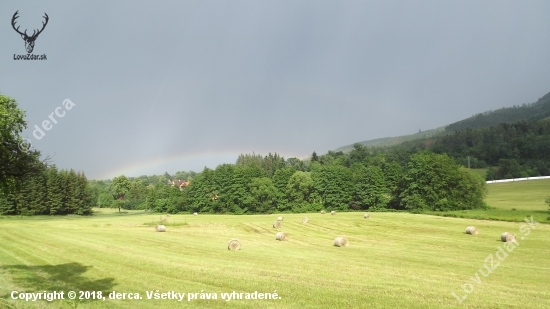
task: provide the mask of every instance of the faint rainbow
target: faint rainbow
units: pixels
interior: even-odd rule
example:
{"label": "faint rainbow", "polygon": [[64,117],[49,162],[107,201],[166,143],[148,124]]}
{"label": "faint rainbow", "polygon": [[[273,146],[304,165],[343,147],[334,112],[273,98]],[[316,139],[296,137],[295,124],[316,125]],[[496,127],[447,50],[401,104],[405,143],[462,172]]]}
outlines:
{"label": "faint rainbow", "polygon": [[[103,174],[95,179],[101,180],[110,179],[123,175],[130,177],[137,177],[143,175],[151,175],[153,174],[146,171],[167,164],[174,164],[174,170],[168,170],[167,172],[172,174],[178,171],[188,171],[193,169],[186,167],[186,161],[200,160],[204,160],[204,162],[211,162],[215,160],[220,161],[214,166],[207,166],[210,165],[206,163],[198,170],[193,170],[196,172],[201,172],[204,167],[215,168],[217,165],[227,163],[234,163],[238,157],[242,152],[231,151],[227,152],[207,152],[191,154],[175,154],[161,157],[157,157],[153,159],[129,164],[125,166],[115,169]],[[158,172],[156,174],[162,174],[165,172]]]}
{"label": "faint rainbow", "polygon": [[[99,177],[94,177],[93,179],[101,180],[110,179],[123,175],[130,177],[138,177],[142,175],[164,174],[166,172],[173,174],[179,171],[188,171],[201,172],[205,166],[214,169],[219,165],[227,163],[234,164],[240,154],[250,154],[254,153],[264,156],[275,151],[241,151],[229,150],[227,151],[207,151],[195,153],[179,154],[178,153],[135,163],[132,163],[103,174]],[[147,170],[167,164],[172,164],[173,166],[161,172],[147,172]],[[194,160],[201,160],[205,163],[198,169],[189,167],[189,162]],[[296,157],[304,160],[304,156],[296,155],[287,155],[277,152],[277,154],[285,158]]]}

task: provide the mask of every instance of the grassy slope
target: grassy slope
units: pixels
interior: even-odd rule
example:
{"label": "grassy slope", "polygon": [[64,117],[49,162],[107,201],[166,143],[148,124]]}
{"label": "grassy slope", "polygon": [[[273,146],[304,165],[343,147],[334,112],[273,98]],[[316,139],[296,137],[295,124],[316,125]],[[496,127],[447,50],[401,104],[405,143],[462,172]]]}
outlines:
{"label": "grassy slope", "polygon": [[[498,236],[505,231],[514,232],[520,237],[520,223],[472,220],[400,213],[374,213],[371,219],[364,220],[361,213],[339,213],[334,216],[308,213],[310,224],[301,224],[301,214],[286,215],[281,230],[290,234],[289,242],[275,241],[276,230],[270,226],[278,215],[236,216],[204,215],[195,216],[174,215],[169,218],[171,224],[188,223],[182,226],[167,226],[167,233],[155,233],[149,222],[158,219],[158,215],[106,215],[89,218],[68,217],[58,218],[5,218],[0,221],[0,297],[7,299],[11,291],[76,290],[97,290],[141,293],[143,300],[84,301],[77,308],[367,308],[522,308],[528,298],[531,308],[550,308],[550,272],[547,259],[550,253],[550,225],[538,225],[520,244],[487,278],[481,276],[482,284],[471,282],[477,270],[483,267],[485,258],[502,246]],[[278,292],[282,300],[237,300],[226,302],[222,300],[179,302],[172,300],[145,300],[145,290],[158,290],[162,292],[254,292]],[[23,308],[74,308],[70,302],[28,303],[19,300],[4,300],[4,307]],[[464,295],[462,287],[468,281],[476,288],[461,305],[451,294]],[[234,253],[225,249],[230,238],[240,238],[242,250]],[[345,235],[350,241],[349,248],[332,247],[333,238]],[[465,235],[464,230],[467,225],[476,225],[480,231],[478,236]]]}
{"label": "grassy slope", "polygon": [[487,200],[488,205],[501,209],[505,209],[509,210],[513,208],[520,210],[535,210],[544,211],[548,210],[548,205],[544,202],[546,197],[550,196],[550,179],[545,179],[543,180],[537,180],[513,182],[488,184],[488,191],[489,189]]}
{"label": "grassy slope", "polygon": [[548,205],[544,202],[546,197],[550,196],[550,179],[538,180],[488,184],[488,195],[486,201],[491,208],[487,210],[479,210],[457,211],[445,213],[432,213],[447,216],[455,216],[464,218],[485,219],[513,221],[522,222],[525,217],[533,215],[536,221],[543,223],[550,223],[550,215],[548,212]]}

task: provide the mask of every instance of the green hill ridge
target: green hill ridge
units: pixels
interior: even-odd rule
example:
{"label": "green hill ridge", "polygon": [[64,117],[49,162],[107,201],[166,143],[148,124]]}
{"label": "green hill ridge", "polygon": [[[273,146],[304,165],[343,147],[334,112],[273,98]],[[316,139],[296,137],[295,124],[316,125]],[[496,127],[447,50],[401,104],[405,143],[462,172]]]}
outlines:
{"label": "green hill ridge", "polygon": [[[487,111],[442,127],[412,134],[394,137],[388,137],[358,142],[360,144],[371,147],[394,146],[409,141],[441,135],[450,134],[460,130],[489,127],[497,125],[501,123],[512,123],[524,120],[527,121],[534,121],[550,118],[550,92],[533,103],[525,103],[521,105],[515,105],[511,107],[504,107],[500,109]],[[340,151],[347,152],[354,148],[352,144],[336,148],[334,151]]]}

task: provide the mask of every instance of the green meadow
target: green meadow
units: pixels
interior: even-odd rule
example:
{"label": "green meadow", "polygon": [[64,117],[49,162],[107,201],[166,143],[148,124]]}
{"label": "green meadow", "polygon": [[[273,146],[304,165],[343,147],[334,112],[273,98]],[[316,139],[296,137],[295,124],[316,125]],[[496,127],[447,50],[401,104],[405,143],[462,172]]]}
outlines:
{"label": "green meadow", "polygon": [[[510,222],[400,213],[372,213],[370,219],[363,219],[363,213],[255,215],[243,216],[215,215],[173,215],[168,218],[165,233],[154,232],[161,215],[127,211],[119,215],[115,210],[96,209],[96,215],[89,217],[0,217],[0,308],[525,308],[550,308],[550,267],[547,260],[550,255],[550,224],[540,224],[531,226],[524,222]],[[522,212],[542,211],[535,219],[542,218],[546,190],[550,182],[536,181],[489,185],[488,204],[496,210]],[[16,293],[64,292],[65,299],[50,302],[42,300],[28,301],[11,298]],[[138,293],[142,300],[108,299],[113,290],[117,293]],[[88,291],[88,300],[67,300],[68,291]],[[517,234],[517,245],[499,241],[503,231]],[[349,247],[334,247],[333,242],[337,236],[345,236],[349,241]],[[233,237],[241,242],[241,251],[228,251],[227,244]],[[178,293],[186,293],[182,301],[175,299],[154,299],[155,292],[167,298]],[[244,299],[223,300],[221,294],[234,292]],[[289,235],[289,241],[277,241],[274,236],[281,230]],[[478,227],[479,235],[465,235],[466,226]],[[278,216],[284,216],[281,229],[272,227]],[[245,299],[258,296],[255,291],[273,299]],[[310,219],[308,224],[301,223],[305,215]]]}
{"label": "green meadow", "polygon": [[475,210],[453,211],[442,213],[433,212],[432,214],[438,215],[486,220],[496,220],[522,222],[525,217],[533,216],[536,221],[543,223],[550,223],[550,216],[548,204],[545,203],[545,199],[550,196],[550,179],[536,180],[513,182],[487,184],[488,192],[486,202],[490,208],[486,210]]}

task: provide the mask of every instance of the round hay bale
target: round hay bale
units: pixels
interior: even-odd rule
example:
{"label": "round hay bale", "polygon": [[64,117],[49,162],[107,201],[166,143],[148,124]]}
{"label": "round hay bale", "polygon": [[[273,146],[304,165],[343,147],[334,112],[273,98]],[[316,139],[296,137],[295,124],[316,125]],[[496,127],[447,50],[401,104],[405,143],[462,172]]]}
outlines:
{"label": "round hay bale", "polygon": [[286,233],[282,232],[278,232],[276,235],[276,240],[283,241],[287,241],[288,239],[288,235]]}
{"label": "round hay bale", "polygon": [[370,217],[370,215],[368,214],[364,214],[364,219],[369,219]]}
{"label": "round hay bale", "polygon": [[501,234],[501,240],[504,242],[511,242],[516,241],[516,235],[512,233],[511,233],[506,232]]}
{"label": "round hay bale", "polygon": [[322,209],[321,214],[325,214],[326,213],[324,209],[323,211]]}
{"label": "round hay bale", "polygon": [[166,217],[161,219],[161,223],[166,223],[167,222],[167,218]]}
{"label": "round hay bale", "polygon": [[309,222],[309,218],[305,217],[302,219],[302,223],[308,223]]}
{"label": "round hay bale", "polygon": [[335,215],[337,213],[335,211],[331,211],[331,215]]}
{"label": "round hay bale", "polygon": [[241,249],[241,245],[239,241],[236,239],[232,239],[228,244],[228,250],[237,251]]}
{"label": "round hay bale", "polygon": [[341,247],[348,247],[349,243],[349,241],[344,237],[337,237],[334,241],[334,246]]}
{"label": "round hay bale", "polygon": [[157,233],[158,232],[166,232],[166,229],[164,225],[157,225],[155,229]]}
{"label": "round hay bale", "polygon": [[196,212],[194,212],[193,215],[196,216],[199,214]]}
{"label": "round hay bale", "polygon": [[477,235],[478,233],[478,231],[476,227],[472,226],[468,226],[466,229],[466,234]]}
{"label": "round hay bale", "polygon": [[281,227],[281,223],[277,221],[273,223],[273,228],[280,228]]}
{"label": "round hay bale", "polygon": [[280,216],[276,219],[279,221],[283,221],[283,217],[281,216]]}

